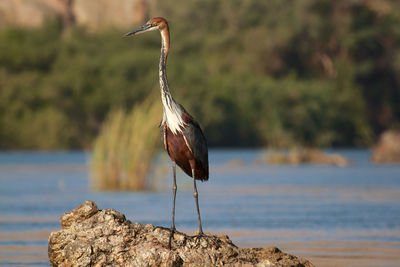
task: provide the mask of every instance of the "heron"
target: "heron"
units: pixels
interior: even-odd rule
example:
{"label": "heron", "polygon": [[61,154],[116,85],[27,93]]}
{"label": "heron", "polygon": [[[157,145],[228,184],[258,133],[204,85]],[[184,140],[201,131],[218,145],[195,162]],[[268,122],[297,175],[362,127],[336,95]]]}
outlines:
{"label": "heron", "polygon": [[200,213],[197,187],[196,180],[207,181],[209,177],[208,154],[207,142],[202,130],[196,120],[186,111],[184,107],[175,101],[170,92],[167,78],[166,67],[166,63],[170,46],[170,39],[169,28],[167,20],[159,16],[148,21],[143,25],[136,29],[125,34],[125,38],[147,32],[159,30],[161,37],[161,53],[159,61],[159,78],[161,98],[163,109],[163,117],[160,126],[163,143],[164,148],[168,154],[172,162],[173,181],[172,190],[173,195],[172,206],[172,219],[168,246],[171,248],[171,240],[175,231],[175,203],[177,187],[176,180],[176,164],[189,176],[193,178],[193,194],[195,201],[198,219],[198,223],[199,229],[197,237],[203,236],[203,232]]}

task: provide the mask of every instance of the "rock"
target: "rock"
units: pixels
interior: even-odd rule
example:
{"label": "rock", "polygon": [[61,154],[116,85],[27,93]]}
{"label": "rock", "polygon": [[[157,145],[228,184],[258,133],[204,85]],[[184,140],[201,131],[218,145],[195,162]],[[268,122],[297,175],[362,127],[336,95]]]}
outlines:
{"label": "rock", "polygon": [[102,29],[105,27],[132,27],[135,25],[143,23],[149,11],[147,0],[98,0],[94,1],[80,0],[8,0],[6,1],[0,1],[0,28],[6,25],[16,25],[26,27],[39,27],[44,24],[47,19],[59,17],[63,19],[65,27],[71,24],[77,24],[93,30]]}
{"label": "rock", "polygon": [[47,19],[55,17],[64,11],[63,8],[62,2],[57,0],[9,0],[7,1],[0,1],[0,26],[3,27],[6,25],[17,25],[27,27],[38,27],[42,25]]}
{"label": "rock", "polygon": [[60,221],[62,228],[66,228],[70,226],[75,223],[83,221],[86,219],[90,217],[94,214],[98,212],[98,209],[95,203],[90,201],[86,201],[77,208],[69,212],[68,212],[61,216]]}
{"label": "rock", "polygon": [[148,224],[132,223],[126,219],[124,215],[112,209],[99,210],[94,202],[86,201],[75,209],[61,216],[60,222],[62,230],[51,233],[48,242],[48,253],[50,264],[54,266],[224,266],[314,266],[309,261],[285,253],[275,247],[267,248],[238,248],[227,236],[207,235],[199,238],[190,236],[180,232],[175,232],[172,244],[172,249],[168,249],[169,229]]}
{"label": "rock", "polygon": [[274,152],[268,153],[265,161],[270,164],[290,164],[294,165],[303,164],[318,164],[329,165],[344,166],[349,165],[350,161],[344,157],[338,154],[328,154],[318,149],[312,148],[308,148],[310,149],[305,149],[301,150],[295,149],[291,150],[287,153],[283,152]]}
{"label": "rock", "polygon": [[374,163],[400,163],[400,131],[391,130],[385,132],[381,135],[377,144],[372,151],[371,161]]}
{"label": "rock", "polygon": [[316,149],[307,149],[305,153],[305,157],[304,161],[307,162],[317,164],[323,164],[340,166],[344,166],[349,164],[349,160],[348,160],[344,157],[338,154],[328,154],[323,152],[323,151]]}
{"label": "rock", "polygon": [[80,0],[74,0],[72,8],[77,24],[93,30],[100,29],[111,26],[114,27],[133,27],[135,25],[144,23],[148,13],[147,0],[115,0],[111,1],[107,0],[98,0],[94,1]]}

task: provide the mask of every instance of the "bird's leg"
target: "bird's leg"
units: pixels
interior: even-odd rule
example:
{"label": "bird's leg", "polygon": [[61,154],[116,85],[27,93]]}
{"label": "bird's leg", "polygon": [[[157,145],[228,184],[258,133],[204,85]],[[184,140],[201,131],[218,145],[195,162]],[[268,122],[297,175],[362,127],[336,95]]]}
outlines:
{"label": "bird's leg", "polygon": [[194,184],[194,196],[196,204],[197,211],[198,217],[199,231],[198,235],[199,237],[203,235],[203,233],[201,219],[199,207],[198,198],[198,193],[196,184],[195,173],[195,169],[192,169],[192,175]]}
{"label": "bird's leg", "polygon": [[175,217],[175,203],[177,187],[176,180],[176,164],[174,161],[172,166],[173,172],[173,197],[172,214],[172,219],[171,228],[168,245],[169,249],[171,249],[171,243],[172,239],[175,229],[175,225],[174,221]]}

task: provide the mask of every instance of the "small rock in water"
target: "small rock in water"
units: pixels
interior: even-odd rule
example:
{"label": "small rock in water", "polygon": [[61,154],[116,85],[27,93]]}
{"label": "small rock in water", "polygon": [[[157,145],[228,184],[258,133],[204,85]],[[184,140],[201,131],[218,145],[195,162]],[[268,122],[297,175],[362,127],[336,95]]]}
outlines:
{"label": "small rock in water", "polygon": [[378,144],[373,148],[372,152],[371,161],[374,163],[390,163],[388,164],[400,163],[400,131],[395,131],[386,131],[380,136]]}
{"label": "small rock in water", "polygon": [[318,149],[312,148],[306,149],[292,149],[287,152],[283,151],[273,151],[268,153],[265,159],[261,159],[256,160],[256,163],[263,163],[265,162],[269,164],[289,164],[293,165],[306,164],[319,164],[326,165],[347,166],[351,162],[346,158],[338,154],[328,154]]}

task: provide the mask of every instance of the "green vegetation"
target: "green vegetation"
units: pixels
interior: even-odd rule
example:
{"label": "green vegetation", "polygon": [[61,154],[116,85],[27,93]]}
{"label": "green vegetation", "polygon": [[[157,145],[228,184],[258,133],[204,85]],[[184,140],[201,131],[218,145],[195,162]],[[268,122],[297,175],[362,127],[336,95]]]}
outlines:
{"label": "green vegetation", "polygon": [[[298,145],[309,146],[369,146],[384,129],[400,126],[400,2],[393,0],[369,1],[329,0],[213,1],[178,0],[173,2],[157,1],[157,7],[152,7],[152,14],[169,18],[171,30],[171,52],[168,63],[168,75],[173,95],[200,121],[211,146],[258,146],[289,147]],[[150,92],[158,91],[158,60],[161,38],[155,33],[129,39],[120,37],[129,29],[109,29],[102,32],[89,33],[78,27],[63,35],[60,23],[52,22],[40,29],[7,29],[0,33],[0,149],[56,149],[89,148],[110,110],[123,109],[127,110],[144,99]]]}
{"label": "green vegetation", "polygon": [[155,153],[158,149],[159,132],[155,129],[162,112],[161,105],[153,95],[140,104],[135,106],[129,114],[120,109],[112,112],[106,120],[102,127],[101,133],[96,139],[94,143],[93,154],[91,165],[91,174],[92,186],[97,190],[142,190],[147,189],[146,176],[153,159]]}

